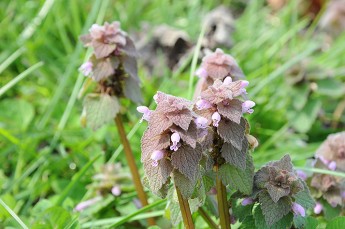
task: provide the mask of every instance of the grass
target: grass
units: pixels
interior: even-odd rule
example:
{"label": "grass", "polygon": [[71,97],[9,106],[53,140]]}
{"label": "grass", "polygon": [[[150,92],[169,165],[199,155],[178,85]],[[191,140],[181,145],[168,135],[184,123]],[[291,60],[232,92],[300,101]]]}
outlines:
{"label": "grass", "polygon": [[[85,50],[77,38],[96,22],[119,20],[125,30],[130,32],[140,30],[142,22],[147,21],[154,25],[166,24],[182,29],[188,33],[195,44],[203,33],[201,23],[206,12],[221,3],[237,6],[239,1],[203,1],[199,0],[174,2],[154,0],[135,1],[111,0],[106,1],[28,0],[0,1],[0,86],[0,200],[0,227],[38,228],[40,224],[53,227],[53,221],[60,218],[62,228],[89,227],[93,225],[127,227],[141,226],[131,219],[137,219],[145,226],[145,219],[155,214],[161,216],[164,209],[162,201],[150,194],[150,212],[144,212],[146,208],[138,210],[132,202],[135,195],[133,186],[118,198],[105,198],[86,212],[76,213],[73,209],[80,201],[92,198],[95,194],[89,187],[92,177],[99,172],[101,165],[107,162],[122,162],[124,171],[128,173],[119,139],[115,127],[110,125],[95,132],[81,127],[79,119],[83,102],[78,96],[85,79],[76,70],[85,59]],[[345,56],[344,33],[329,46],[325,46],[322,34],[315,34],[315,23],[305,32],[307,19],[298,15],[294,1],[276,15],[270,15],[268,7],[261,1],[251,1],[235,23],[236,30],[233,35],[235,45],[228,52],[236,58],[250,82],[249,95],[257,104],[254,114],[248,117],[251,124],[251,133],[259,139],[260,146],[253,154],[256,167],[290,153],[296,165],[303,168],[306,159],[312,156],[319,144],[330,133],[340,131],[342,127],[330,127],[334,111],[345,95],[341,87],[338,94],[332,93],[336,89],[316,80],[326,78],[329,71],[335,83],[344,87],[345,78]],[[177,71],[172,72],[168,69],[162,69],[162,75],[149,75],[141,66],[139,70],[146,105],[152,104],[152,95],[158,90],[188,98],[192,93],[195,81],[192,73],[197,67],[197,50]],[[308,67],[317,72],[312,76],[321,90],[308,96],[285,82],[289,70],[308,59]],[[140,160],[140,137],[146,126],[138,124],[139,118],[134,105],[129,103],[125,127],[138,164]],[[308,100],[320,104],[322,111],[317,110],[315,117],[305,120],[303,116],[309,110],[297,109],[297,102],[308,104]],[[196,214],[200,227],[207,227],[200,216]],[[337,122],[344,125],[345,117],[343,113]],[[158,217],[161,225],[168,222],[162,217]]]}

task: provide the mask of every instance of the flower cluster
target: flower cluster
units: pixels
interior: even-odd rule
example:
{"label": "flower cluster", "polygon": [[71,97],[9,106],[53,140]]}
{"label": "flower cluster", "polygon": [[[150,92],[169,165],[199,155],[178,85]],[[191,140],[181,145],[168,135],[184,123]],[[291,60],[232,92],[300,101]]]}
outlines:
{"label": "flower cluster", "polygon": [[[247,205],[252,204],[258,201],[266,222],[270,226],[276,223],[291,212],[295,215],[299,215],[305,217],[306,208],[313,207],[314,203],[310,196],[308,188],[302,179],[298,177],[297,173],[294,171],[290,156],[286,155],[281,160],[270,162],[257,171],[254,177],[254,186],[252,195],[246,198],[242,201],[242,205]],[[303,201],[301,201],[300,196],[303,196]],[[305,204],[309,202],[309,205]]]}
{"label": "flower cluster", "polygon": [[106,22],[103,26],[95,24],[90,28],[89,33],[80,37],[81,40],[86,47],[92,47],[93,53],[89,60],[82,65],[79,69],[84,75],[89,77],[98,82],[102,93],[106,93],[120,97],[124,96],[135,102],[141,102],[141,97],[139,87],[139,80],[137,74],[137,66],[136,57],[137,53],[133,42],[121,28],[119,22],[114,22],[110,24]]}
{"label": "flower cluster", "polygon": [[[323,211],[323,206],[320,199],[324,199],[333,207],[339,206],[343,207],[345,200],[345,180],[341,177],[325,174],[317,173],[313,173],[310,181],[310,185],[312,188],[312,193],[314,197],[320,201],[317,204],[314,209],[314,214],[319,214]],[[329,135],[327,139],[321,145],[317,150],[315,155],[315,159],[313,162],[314,167],[320,169],[342,172],[345,172],[345,132],[338,133]]]}
{"label": "flower cluster", "polygon": [[[214,81],[213,85],[209,86],[206,90],[202,91],[200,97],[196,102],[194,108],[195,112],[208,121],[213,128],[208,128],[209,135],[211,135],[212,141],[208,141],[205,146],[208,148],[213,148],[211,155],[215,163],[219,158],[224,158],[226,162],[238,168],[245,169],[247,149],[249,145],[248,138],[256,145],[255,141],[256,139],[248,134],[249,126],[247,122],[243,117],[243,114],[248,113],[253,113],[254,102],[249,100],[243,102],[239,97],[246,92],[245,87],[248,86],[249,82],[244,80],[235,81],[233,82],[231,77],[227,77],[222,81],[218,79]],[[215,149],[215,145],[219,146],[219,150]]]}
{"label": "flower cluster", "polygon": [[222,50],[218,48],[215,52],[207,55],[202,59],[202,63],[200,68],[196,71],[196,75],[200,78],[199,85],[201,91],[206,90],[208,86],[211,86],[215,80],[219,80],[223,81],[226,77],[230,77],[234,81],[245,78],[241,69],[238,65],[236,61],[231,55],[225,54]]}
{"label": "flower cluster", "polygon": [[183,196],[190,196],[193,190],[186,191],[186,187],[185,182],[195,184],[199,176],[199,161],[201,160],[202,154],[198,140],[198,134],[205,124],[192,110],[193,102],[159,92],[154,96],[157,106],[155,110],[149,110],[147,107],[141,106],[136,109],[143,114],[142,120],[148,121],[148,127],[143,135],[141,147],[142,151],[142,155],[141,159],[144,165],[144,169],[151,189],[155,194],[163,195],[162,192],[166,189],[169,184],[170,176],[173,175],[175,184],[181,189]]}

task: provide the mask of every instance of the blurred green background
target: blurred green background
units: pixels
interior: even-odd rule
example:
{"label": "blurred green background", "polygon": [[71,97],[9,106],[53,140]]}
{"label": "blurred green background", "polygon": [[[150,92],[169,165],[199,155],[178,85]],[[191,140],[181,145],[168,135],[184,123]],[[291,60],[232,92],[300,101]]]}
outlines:
{"label": "blurred green background", "polygon": [[[122,162],[124,174],[128,172],[115,127],[112,123],[94,132],[88,128],[82,128],[79,120],[82,108],[82,99],[78,94],[85,78],[77,70],[85,59],[87,51],[78,39],[79,35],[86,33],[93,23],[101,24],[105,21],[120,21],[123,29],[131,35],[142,30],[142,23],[147,22],[152,26],[165,24],[185,31],[195,44],[201,31],[203,20],[207,12],[222,4],[230,8],[235,16],[234,31],[231,35],[234,45],[225,51],[235,57],[250,82],[248,89],[250,99],[257,103],[254,114],[247,116],[251,124],[251,134],[257,138],[260,145],[253,154],[257,167],[273,159],[277,159],[289,152],[296,166],[304,166],[305,160],[313,155],[315,150],[328,134],[344,130],[345,124],[344,106],[345,100],[345,33],[331,38],[317,27],[324,8],[314,21],[307,15],[300,13],[301,6],[298,1],[291,1],[279,11],[275,11],[264,1],[203,1],[199,0],[183,1],[139,0],[128,1],[118,0],[73,1],[63,0],[5,0],[0,2],[0,196],[0,228],[19,228],[21,220],[30,228],[86,228],[115,223],[131,212],[142,218],[148,217],[148,213],[139,213],[133,202],[136,195],[132,186],[127,186],[120,197],[107,196],[85,212],[77,213],[73,209],[80,201],[95,197],[95,191],[90,186],[93,177],[105,162]],[[172,71],[168,68],[160,69],[159,74],[148,74],[139,58],[139,75],[141,79],[145,105],[149,105],[157,90],[187,98],[197,79],[192,77],[190,56],[183,66]],[[140,118],[136,111],[136,105],[122,100],[125,123],[138,166],[140,162],[140,139],[146,124],[137,124]],[[144,227],[145,221],[133,222],[128,219],[123,221],[122,228]],[[149,214],[162,216],[164,212],[164,204],[157,207]],[[201,229],[205,223],[197,216]],[[150,195],[151,202],[158,199]]]}

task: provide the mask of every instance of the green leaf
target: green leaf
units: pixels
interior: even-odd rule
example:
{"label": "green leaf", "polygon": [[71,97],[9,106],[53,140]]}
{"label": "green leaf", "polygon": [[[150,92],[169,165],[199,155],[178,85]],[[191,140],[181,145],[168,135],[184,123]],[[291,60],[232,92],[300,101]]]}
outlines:
{"label": "green leaf", "polygon": [[[55,206],[48,209],[41,214],[38,221],[37,220],[33,226],[32,224],[32,229],[41,228],[43,224],[45,228],[65,228],[70,225],[70,224],[72,220],[71,215],[64,209],[61,207]],[[73,224],[75,225],[69,228],[77,228],[76,224]]]}
{"label": "green leaf", "polygon": [[84,102],[84,109],[86,116],[86,121],[88,126],[95,130],[99,128],[106,123],[109,122],[115,118],[120,109],[120,105],[118,100],[115,96],[111,96],[107,94],[88,94],[85,99]]}
{"label": "green leaf", "polygon": [[299,112],[295,113],[295,114],[291,119],[291,123],[292,127],[296,129],[298,132],[305,133],[309,131],[313,124],[321,107],[321,101],[317,100],[312,100],[310,99],[304,108]]}
{"label": "green leaf", "polygon": [[246,162],[246,167],[245,171],[244,171],[229,164],[225,164],[221,165],[218,172],[221,179],[224,185],[229,185],[231,189],[234,189],[239,191],[244,194],[250,195],[252,191],[253,186],[254,168],[252,158],[250,155],[247,155]]}
{"label": "green leaf", "polygon": [[304,188],[303,190],[294,195],[295,201],[296,202],[306,209],[313,208],[315,206],[315,202],[313,198],[311,197],[309,189],[307,185],[304,181],[302,181]]}
{"label": "green leaf", "polygon": [[[307,84],[303,84],[300,86],[294,86],[292,89],[292,93],[294,96],[292,100],[292,104],[293,106],[296,110],[300,110],[304,107],[308,100],[308,96],[310,89],[309,85]],[[296,99],[297,98],[299,99]]]}
{"label": "green leaf", "polygon": [[0,127],[2,127],[7,130],[15,133],[26,130],[34,117],[35,111],[34,113],[34,108],[31,103],[29,103],[21,99],[6,99],[0,102]]}
{"label": "green leaf", "polygon": [[318,87],[316,93],[322,95],[333,97],[339,97],[343,96],[345,92],[345,88],[344,84],[340,81],[339,81],[335,79],[330,78],[326,79],[318,80],[317,83]]}
{"label": "green leaf", "polygon": [[318,224],[318,220],[312,217],[309,216],[305,218],[305,229],[313,229],[317,228]]}
{"label": "green leaf", "polygon": [[196,183],[196,180],[192,181],[178,171],[176,170],[173,172],[174,176],[174,181],[175,185],[179,188],[183,197],[187,199],[191,197],[194,191]]}
{"label": "green leaf", "polygon": [[263,213],[265,221],[269,227],[270,226],[271,226],[277,222],[281,219],[291,211],[291,203],[289,198],[288,197],[284,197],[280,198],[278,202],[275,203],[267,192],[261,192],[259,195],[259,200],[261,204],[262,213]]}
{"label": "green leaf", "polygon": [[335,218],[327,224],[326,229],[343,229],[345,224],[345,217],[341,216],[343,217],[339,217]]}
{"label": "green leaf", "polygon": [[240,227],[242,229],[251,229],[255,228],[255,220],[253,216],[251,215],[249,215],[245,217]]}
{"label": "green leaf", "polygon": [[232,199],[232,215],[241,222],[247,220],[246,218],[251,215],[252,215],[252,210],[253,206],[252,204],[244,206],[242,206],[241,201],[242,200],[236,199]]}
{"label": "green leaf", "polygon": [[276,221],[276,222],[271,225],[267,224],[267,221],[265,220],[265,216],[263,215],[262,210],[259,205],[254,210],[255,228],[266,229],[277,229],[290,228],[292,224],[293,220],[293,215],[294,214],[290,213],[277,220]]}
{"label": "green leaf", "polygon": [[242,142],[242,149],[240,150],[233,146],[232,144],[228,143],[225,142],[222,147],[221,151],[221,155],[226,161],[228,163],[242,170],[245,170],[246,166],[246,157],[248,146],[248,142],[246,138],[244,138]]}

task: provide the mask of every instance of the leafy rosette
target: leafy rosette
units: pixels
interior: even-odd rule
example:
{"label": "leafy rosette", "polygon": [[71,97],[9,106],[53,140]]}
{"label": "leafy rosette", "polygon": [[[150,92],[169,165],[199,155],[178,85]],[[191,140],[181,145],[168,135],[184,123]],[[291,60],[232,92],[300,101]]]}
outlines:
{"label": "leafy rosette", "polygon": [[155,110],[150,110],[146,107],[138,107],[138,111],[143,113],[143,119],[148,121],[148,127],[144,133],[141,142],[141,147],[142,153],[141,160],[144,165],[144,169],[150,189],[156,194],[165,197],[170,183],[170,179],[172,176],[176,186],[180,189],[182,194],[185,198],[189,198],[193,193],[197,181],[200,177],[200,172],[199,163],[202,157],[201,146],[198,141],[198,134],[197,117],[192,110],[193,104],[187,100],[159,92],[154,96],[157,106]]}
{"label": "leafy rosette", "polygon": [[[255,103],[251,101],[242,101],[240,96],[244,93],[246,93],[245,88],[248,84],[248,81],[232,81],[231,77],[227,77],[222,81],[218,79],[202,93],[194,108],[195,112],[206,119],[211,128],[207,128],[208,132],[203,143],[203,149],[208,155],[208,157],[206,169],[211,169],[217,165],[219,174],[224,184],[243,193],[250,194],[252,190],[252,181],[254,173],[252,158],[248,153],[249,145],[255,147],[254,137],[249,135],[249,124],[243,116],[244,113],[252,113]],[[250,144],[248,140],[250,137]]]}
{"label": "leafy rosette", "polygon": [[202,63],[200,68],[196,71],[196,75],[201,79],[198,86],[201,87],[201,92],[208,88],[207,87],[213,85],[214,81],[219,80],[223,81],[227,77],[231,77],[235,81],[239,80],[244,78],[244,74],[234,58],[230,55],[226,54],[219,48],[215,52],[207,55],[202,59]]}
{"label": "leafy rosette", "polygon": [[119,22],[114,22],[110,24],[106,22],[103,26],[94,24],[86,35],[79,37],[86,47],[91,47],[93,52],[89,60],[82,65],[79,69],[82,73],[99,83],[95,93],[87,95],[84,102],[84,107],[82,119],[83,123],[87,123],[94,129],[98,128],[115,117],[119,110],[119,103],[118,98],[125,97],[137,103],[141,103],[142,99],[140,88],[140,82],[137,73],[137,63],[136,59],[137,53],[133,41],[129,38],[125,32],[121,30]]}
{"label": "leafy rosette", "polygon": [[[310,180],[310,184],[313,196],[320,201],[314,210],[315,214],[320,214],[322,211],[326,203],[321,203],[323,199],[327,201],[331,208],[334,208],[338,206],[344,207],[345,197],[345,182],[344,178],[327,174],[319,173],[314,173]],[[344,172],[345,170],[345,132],[338,133],[329,135],[325,141],[321,145],[317,150],[315,156],[314,167],[320,169],[333,171]]]}
{"label": "leafy rosette", "polygon": [[[315,204],[313,199],[311,198],[309,190],[306,184],[295,172],[289,155],[285,155],[281,160],[268,163],[255,173],[254,180],[254,186],[252,195],[242,201],[242,206],[250,205],[250,209],[254,206],[254,211],[255,225],[261,228],[259,225],[264,225],[263,228],[290,228],[292,224],[294,215],[297,217],[305,217],[305,213],[307,209],[314,207]],[[253,205],[257,201],[259,205]],[[299,224],[294,226],[299,227]],[[264,221],[261,220],[262,217]]]}

